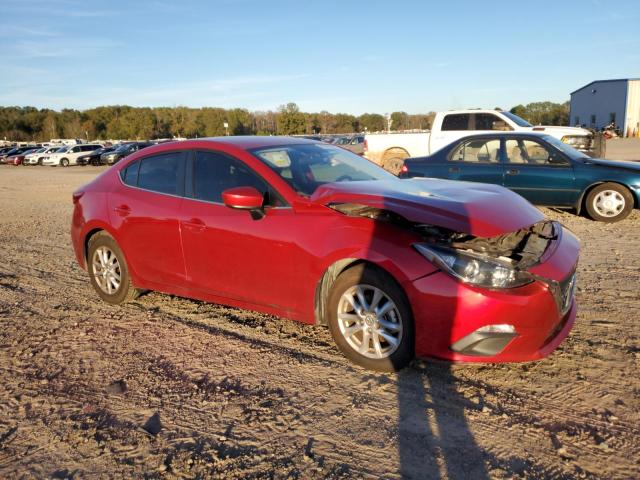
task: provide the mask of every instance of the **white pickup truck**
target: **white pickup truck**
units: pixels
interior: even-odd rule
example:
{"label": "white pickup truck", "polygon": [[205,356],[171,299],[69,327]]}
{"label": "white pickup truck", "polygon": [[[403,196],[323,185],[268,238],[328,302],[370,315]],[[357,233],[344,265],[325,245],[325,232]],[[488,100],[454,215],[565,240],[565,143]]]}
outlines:
{"label": "white pickup truck", "polygon": [[462,137],[478,133],[490,133],[494,131],[542,131],[559,139],[576,149],[586,152],[591,151],[593,143],[593,134],[588,130],[581,128],[557,126],[533,126],[518,116],[506,111],[474,109],[438,112],[434,119],[431,131],[422,133],[392,133],[370,134],[365,135],[364,156],[368,159],[397,174],[401,168],[403,160],[410,157],[418,157],[430,155],[441,148]]}

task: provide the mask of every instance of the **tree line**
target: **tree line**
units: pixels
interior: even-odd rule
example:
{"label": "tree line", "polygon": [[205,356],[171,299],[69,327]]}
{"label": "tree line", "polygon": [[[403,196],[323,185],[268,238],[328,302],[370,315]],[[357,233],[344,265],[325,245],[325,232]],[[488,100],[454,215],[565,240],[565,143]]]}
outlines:
{"label": "tree line", "polygon": [[[85,110],[65,109],[59,111],[29,107],[0,107],[0,138],[12,141],[42,141],[54,138],[74,138],[90,140],[125,139],[148,139],[181,137],[190,138],[229,135],[280,135],[303,134],[331,134],[385,131],[389,124],[384,114],[368,113],[357,116],[344,113],[332,113],[325,111],[314,113],[302,112],[294,102],[279,107],[276,111],[254,112],[241,108],[227,109],[211,107],[196,108],[182,107],[134,107],[121,105],[97,107]],[[566,125],[568,121],[568,103],[539,102],[513,107],[512,111],[534,124]],[[398,111],[390,114],[391,130],[430,129],[435,113],[414,114]]]}

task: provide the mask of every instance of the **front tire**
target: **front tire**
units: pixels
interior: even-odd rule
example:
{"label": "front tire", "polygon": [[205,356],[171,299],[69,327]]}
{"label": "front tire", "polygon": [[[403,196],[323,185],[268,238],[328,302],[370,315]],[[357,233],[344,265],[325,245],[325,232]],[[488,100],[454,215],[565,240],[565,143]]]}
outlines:
{"label": "front tire", "polygon": [[69,160],[66,158],[62,158],[60,161],[60,166],[63,167],[68,167],[69,165]]}
{"label": "front tire", "polygon": [[624,219],[630,214],[634,206],[634,200],[630,191],[623,186],[615,183],[604,183],[593,188],[586,197],[585,206],[588,214],[592,220],[610,223],[616,222]]}
{"label": "front tire", "polygon": [[355,363],[365,368],[378,371],[389,372],[399,371],[414,358],[414,327],[411,309],[404,293],[391,276],[382,270],[367,264],[360,264],[341,273],[333,285],[328,302],[328,325],[337,346],[345,356]]}
{"label": "front tire", "polygon": [[88,247],[87,265],[91,283],[98,294],[104,301],[113,304],[119,304],[134,300],[142,293],[132,285],[124,255],[117,243],[109,234],[103,231],[97,233],[91,237]]}

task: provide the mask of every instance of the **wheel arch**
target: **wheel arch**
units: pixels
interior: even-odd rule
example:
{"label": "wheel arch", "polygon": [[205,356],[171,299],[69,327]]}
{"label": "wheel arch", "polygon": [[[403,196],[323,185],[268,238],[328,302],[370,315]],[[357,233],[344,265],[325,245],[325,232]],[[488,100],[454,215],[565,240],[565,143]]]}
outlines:
{"label": "wheel arch", "polygon": [[340,274],[358,265],[365,264],[370,266],[382,272],[395,282],[402,292],[404,292],[401,282],[387,269],[377,263],[365,258],[344,258],[336,261],[329,265],[320,278],[317,283],[315,291],[314,304],[315,325],[327,325],[326,318],[326,314],[327,302],[332,288],[336,280]]}

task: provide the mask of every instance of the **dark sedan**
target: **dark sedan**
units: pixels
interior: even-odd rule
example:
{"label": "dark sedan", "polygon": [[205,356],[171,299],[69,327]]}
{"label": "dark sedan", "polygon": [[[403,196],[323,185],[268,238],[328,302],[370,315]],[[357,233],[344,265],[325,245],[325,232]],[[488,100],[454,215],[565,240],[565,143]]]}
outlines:
{"label": "dark sedan", "polygon": [[634,207],[638,208],[640,204],[640,163],[593,159],[551,136],[532,133],[504,133],[467,136],[445,147],[428,157],[406,159],[400,177],[430,177],[498,184],[511,189],[536,205],[573,209],[578,213],[585,210],[592,219],[605,222],[613,222],[621,220],[628,216]]}
{"label": "dark sedan", "polygon": [[117,147],[105,147],[90,152],[77,158],[77,164],[82,166],[89,165],[103,165],[104,163],[101,159],[102,154],[107,154],[114,151]]}
{"label": "dark sedan", "polygon": [[100,161],[109,165],[115,164],[116,163],[123,158],[137,151],[148,147],[154,144],[150,142],[129,142],[118,145],[113,151],[105,153],[100,156]]}

